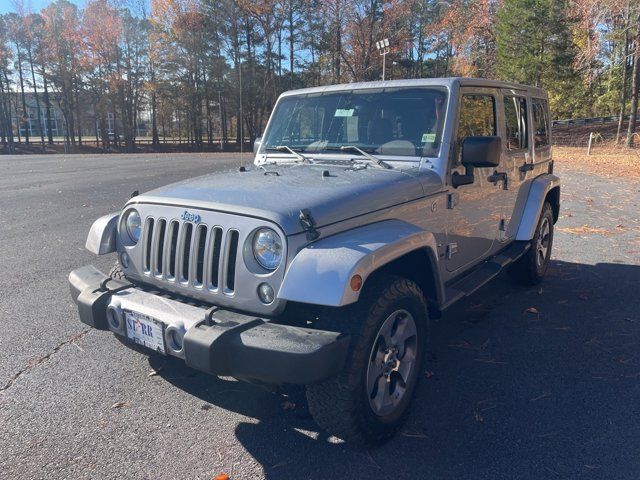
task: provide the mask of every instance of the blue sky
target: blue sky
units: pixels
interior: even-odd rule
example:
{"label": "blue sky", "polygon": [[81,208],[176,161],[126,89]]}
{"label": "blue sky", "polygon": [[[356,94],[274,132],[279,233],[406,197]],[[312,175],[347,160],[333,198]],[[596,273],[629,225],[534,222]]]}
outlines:
{"label": "blue sky", "polygon": [[[26,8],[32,11],[40,11],[44,7],[52,3],[52,0],[22,0]],[[0,0],[0,14],[17,11],[14,6],[17,3],[13,0]],[[86,2],[86,0],[68,0],[72,3],[75,3],[76,5],[83,6]]]}

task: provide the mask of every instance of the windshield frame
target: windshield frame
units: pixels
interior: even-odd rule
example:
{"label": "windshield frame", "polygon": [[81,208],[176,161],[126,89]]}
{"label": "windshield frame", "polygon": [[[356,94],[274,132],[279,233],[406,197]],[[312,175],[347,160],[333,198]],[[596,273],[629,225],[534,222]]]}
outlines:
{"label": "windshield frame", "polygon": [[[348,94],[352,93],[365,94],[369,92],[383,93],[391,91],[424,89],[439,90],[446,95],[441,108],[440,133],[440,139],[437,151],[432,155],[402,155],[374,152],[370,152],[378,158],[394,163],[398,162],[413,164],[426,162],[431,163],[440,158],[445,148],[451,97],[451,87],[445,83],[431,83],[422,85],[400,86],[396,85],[382,86],[373,86],[365,88],[359,88],[346,84],[344,89],[328,90],[308,90],[298,93],[283,93],[278,99],[271,113],[263,134],[262,139],[266,138],[273,127],[273,121],[282,102],[297,97],[316,97],[333,94]],[[255,161],[257,165],[273,162],[277,163],[281,161],[288,162],[296,159],[291,153],[277,152],[270,148],[262,141],[256,154]],[[346,151],[342,152],[330,148],[314,151],[299,150],[306,156],[320,161],[324,160],[354,158],[353,152]],[[367,150],[366,144],[359,147]],[[295,149],[297,145],[288,145]]]}

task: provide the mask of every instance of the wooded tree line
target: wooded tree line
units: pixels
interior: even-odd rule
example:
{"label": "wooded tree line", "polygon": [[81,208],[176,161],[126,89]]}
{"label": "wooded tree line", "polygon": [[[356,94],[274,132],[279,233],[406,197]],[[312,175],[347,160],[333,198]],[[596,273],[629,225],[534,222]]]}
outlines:
{"label": "wooded tree line", "polygon": [[[70,150],[83,143],[81,120],[91,108],[96,140],[107,148],[114,142],[128,151],[134,150],[139,125],[143,120],[149,124],[149,134],[155,146],[168,137],[186,139],[195,149],[220,141],[222,146],[259,136],[278,95],[287,89],[355,81],[379,80],[383,63],[374,43],[388,37],[392,48],[387,58],[387,79],[452,76],[456,75],[503,79],[547,88],[554,118],[620,115],[619,135],[624,137],[622,118],[629,118],[627,142],[631,144],[635,130],[640,77],[640,0],[150,0],[88,0],[83,9],[65,0],[57,0],[38,12],[28,12],[18,1],[14,12],[0,16],[0,135],[4,146],[11,148],[17,134],[20,142],[45,144],[53,141],[49,127],[35,138],[27,126],[26,93],[35,97],[38,125],[49,125],[55,105],[63,114],[65,138]],[[108,134],[107,119],[116,120],[110,124],[115,131]]]}

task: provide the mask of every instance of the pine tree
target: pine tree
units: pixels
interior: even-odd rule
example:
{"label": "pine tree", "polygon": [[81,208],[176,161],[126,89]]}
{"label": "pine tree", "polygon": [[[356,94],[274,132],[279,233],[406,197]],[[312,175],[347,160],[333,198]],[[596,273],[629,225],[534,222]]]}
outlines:
{"label": "pine tree", "polygon": [[506,0],[497,14],[496,39],[497,44],[498,72],[501,78],[520,83],[537,86],[549,90],[553,110],[556,115],[565,113],[574,115],[579,102],[581,86],[574,64],[576,52],[571,33],[574,22],[570,15],[567,0]]}

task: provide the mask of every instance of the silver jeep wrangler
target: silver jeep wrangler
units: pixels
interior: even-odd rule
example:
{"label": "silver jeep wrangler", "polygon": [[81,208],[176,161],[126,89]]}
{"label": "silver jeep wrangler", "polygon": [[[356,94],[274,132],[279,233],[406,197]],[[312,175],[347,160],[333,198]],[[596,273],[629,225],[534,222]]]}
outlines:
{"label": "silver jeep wrangler", "polygon": [[121,211],[97,219],[89,233],[86,248],[99,255],[117,252],[118,262],[108,276],[88,265],[69,274],[71,292],[83,323],[110,332],[140,350],[178,357],[189,366],[208,373],[273,385],[286,383],[306,385],[309,408],[316,422],[330,433],[355,442],[380,443],[400,427],[423,369],[429,320],[506,269],[520,282],[532,285],[541,281],[548,267],[560,200],[559,178],[554,177],[547,93],[537,88],[479,79],[452,78],[393,81],[338,85],[287,92],[278,99],[261,141],[256,142],[254,166],[184,181],[132,197]]}

